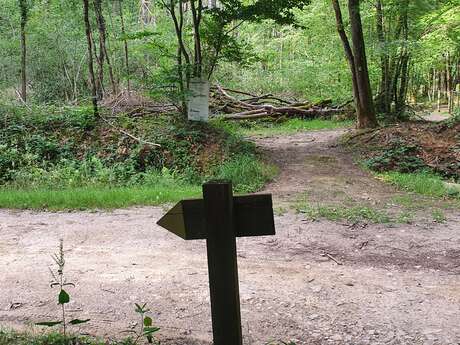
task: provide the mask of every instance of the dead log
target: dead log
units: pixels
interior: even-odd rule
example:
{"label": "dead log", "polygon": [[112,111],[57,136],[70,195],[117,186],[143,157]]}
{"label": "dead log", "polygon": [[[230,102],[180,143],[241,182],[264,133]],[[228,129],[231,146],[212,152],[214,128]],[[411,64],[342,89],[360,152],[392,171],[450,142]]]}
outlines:
{"label": "dead log", "polygon": [[335,109],[316,109],[304,110],[300,112],[294,110],[297,109],[285,108],[272,108],[274,107],[264,110],[253,111],[244,113],[225,115],[220,117],[226,120],[239,120],[258,119],[268,117],[275,117],[288,116],[303,115],[300,117],[307,118],[313,118],[324,117],[339,113],[342,111]]}

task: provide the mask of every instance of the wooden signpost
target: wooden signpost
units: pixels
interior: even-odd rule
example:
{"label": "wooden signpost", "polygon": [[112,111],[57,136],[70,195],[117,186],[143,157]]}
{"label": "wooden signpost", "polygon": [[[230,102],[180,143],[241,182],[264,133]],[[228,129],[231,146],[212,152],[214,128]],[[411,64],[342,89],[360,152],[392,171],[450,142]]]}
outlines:
{"label": "wooden signpost", "polygon": [[157,224],[186,240],[206,239],[211,305],[214,345],[242,345],[242,338],[239,291],[236,246],[236,237],[262,236],[275,235],[275,230],[271,195],[233,196],[231,182],[225,181],[215,181],[203,184],[203,199],[197,200],[184,200],[180,202],[159,220]]}

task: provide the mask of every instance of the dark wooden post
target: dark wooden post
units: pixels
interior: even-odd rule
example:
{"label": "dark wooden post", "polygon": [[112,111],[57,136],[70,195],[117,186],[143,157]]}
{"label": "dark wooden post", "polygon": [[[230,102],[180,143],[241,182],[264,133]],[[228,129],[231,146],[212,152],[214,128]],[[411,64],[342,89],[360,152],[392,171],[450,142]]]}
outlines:
{"label": "dark wooden post", "polygon": [[214,345],[242,345],[241,317],[240,310],[239,289],[237,265],[236,242],[233,213],[233,198],[231,181],[215,181],[203,184],[203,192],[206,222],[208,266],[212,315],[212,321]]}

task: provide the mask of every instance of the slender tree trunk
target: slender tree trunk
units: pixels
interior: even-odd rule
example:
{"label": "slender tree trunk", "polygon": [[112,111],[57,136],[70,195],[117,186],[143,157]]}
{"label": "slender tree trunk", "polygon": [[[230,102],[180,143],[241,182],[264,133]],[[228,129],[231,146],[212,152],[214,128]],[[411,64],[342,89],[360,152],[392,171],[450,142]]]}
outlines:
{"label": "slender tree trunk", "polygon": [[408,55],[404,54],[401,58],[401,75],[399,87],[398,95],[396,103],[395,108],[397,114],[401,115],[404,113],[406,104],[407,92],[408,77],[409,61],[410,60]]}
{"label": "slender tree trunk", "polygon": [[446,85],[448,108],[449,114],[452,114],[454,109],[453,110],[454,106],[453,85],[453,80],[451,64],[450,55],[448,51],[446,54]]}
{"label": "slender tree trunk", "polygon": [[[172,18],[174,25],[178,46],[177,58],[178,66],[178,78],[181,103],[182,103],[182,114],[187,117],[187,104],[185,91],[188,87],[190,79],[189,67],[191,64],[190,56],[187,51],[185,44],[183,35],[184,19],[184,11],[183,4],[179,1],[178,11],[178,15],[176,12],[176,3],[174,0],[170,0],[167,8]],[[184,64],[184,59],[186,65],[184,70]]]}
{"label": "slender tree trunk", "polygon": [[92,100],[94,115],[97,116],[99,115],[98,108],[98,97],[96,87],[96,80],[94,72],[93,59],[93,47],[90,21],[89,20],[89,5],[88,0],[83,0],[83,12],[85,27],[85,31],[87,40],[88,56],[88,67],[91,85],[92,96]]}
{"label": "slender tree trunk", "polygon": [[119,0],[119,11],[121,23],[122,36],[123,36],[124,49],[125,65],[127,77],[127,84],[128,92],[129,94],[131,90],[130,79],[129,56],[128,46],[128,42],[127,42],[125,25],[124,20],[123,8],[123,4],[121,0]]}
{"label": "slender tree trunk", "polygon": [[391,95],[389,91],[390,79],[390,70],[388,48],[386,47],[386,43],[384,27],[384,17],[382,1],[381,0],[377,0],[376,5],[376,14],[377,18],[376,23],[376,28],[379,41],[380,49],[381,70],[380,93],[379,101],[378,106],[378,110],[385,113],[391,113]]}
{"label": "slender tree trunk", "polygon": [[[113,95],[117,93],[117,88],[116,83],[114,77],[113,70],[107,50],[106,43],[107,38],[106,29],[105,19],[103,15],[102,6],[102,0],[94,0],[94,7],[96,16],[96,20],[98,25],[99,37],[99,52],[98,63],[99,67],[98,71],[99,81],[99,88],[101,92],[103,89],[104,67],[104,61],[107,62],[109,72],[109,76],[112,88]],[[102,98],[102,91],[99,96]]]}
{"label": "slender tree trunk", "polygon": [[456,85],[456,105],[459,109],[460,107],[460,59],[457,63],[457,68]]}
{"label": "slender tree trunk", "polygon": [[437,110],[440,111],[441,111],[441,97],[442,79],[442,73],[440,70],[438,73],[437,94]]}
{"label": "slender tree trunk", "polygon": [[23,102],[27,102],[27,77],[26,72],[27,64],[26,59],[27,61],[27,56],[26,33],[26,26],[28,18],[28,6],[26,0],[19,0],[21,18],[20,28],[21,44],[21,97]]}
{"label": "slender tree trunk", "polygon": [[357,83],[355,65],[353,53],[347,36],[345,31],[341,9],[338,0],[332,0],[332,2],[336,18],[337,30],[341,40],[345,53],[345,55],[351,71],[353,93],[353,97],[358,118],[360,117],[361,109],[360,97]]}
{"label": "slender tree trunk", "polygon": [[366,53],[360,12],[360,0],[348,0],[348,6],[351,25],[351,33],[353,45],[353,53],[355,65],[355,70],[361,108],[361,112],[358,118],[358,128],[371,128],[379,126],[377,122],[369,76]]}
{"label": "slender tree trunk", "polygon": [[118,93],[118,88],[115,79],[111,62],[110,57],[107,50],[107,35],[106,22],[103,13],[102,4],[102,0],[95,0],[95,4],[97,4],[96,16],[100,33],[100,40],[102,40],[102,46],[104,50],[104,54],[107,64],[109,72],[109,76],[111,83],[113,93],[116,94]]}
{"label": "slender tree trunk", "polygon": [[197,0],[197,5],[195,0],[191,0],[190,5],[191,3],[191,8],[193,24],[194,38],[194,76],[198,77],[202,77],[202,57],[201,38],[200,29],[202,14],[202,0]]}

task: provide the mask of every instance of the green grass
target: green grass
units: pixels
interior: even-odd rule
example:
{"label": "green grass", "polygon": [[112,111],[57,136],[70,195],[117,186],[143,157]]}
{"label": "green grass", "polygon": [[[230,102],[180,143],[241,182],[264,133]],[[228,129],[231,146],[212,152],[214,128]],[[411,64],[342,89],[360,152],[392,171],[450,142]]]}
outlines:
{"label": "green grass", "polygon": [[248,193],[258,191],[264,186],[266,182],[272,179],[278,172],[278,170],[275,166],[267,164],[258,160],[255,156],[239,155],[222,164],[218,169],[216,177],[218,179],[224,179],[233,181],[235,191],[241,193]]}
{"label": "green grass", "polygon": [[179,185],[175,187],[173,186],[163,187],[146,186],[116,187],[112,188],[103,186],[72,188],[57,190],[38,189],[34,190],[17,190],[5,188],[0,190],[0,208],[21,209],[73,210],[76,209],[108,209],[123,208],[131,206],[144,205],[158,205],[170,202],[174,202],[186,198],[196,197],[200,195],[201,188],[197,185]]}
{"label": "green grass", "polygon": [[402,189],[419,194],[427,196],[445,198],[447,197],[460,199],[460,193],[456,189],[448,187],[440,176],[430,173],[410,173],[390,172],[387,172],[376,175],[384,181],[392,184]]}
{"label": "green grass", "polygon": [[284,121],[277,122],[275,121],[244,121],[228,123],[221,125],[232,131],[247,136],[255,136],[253,135],[265,136],[285,134],[290,134],[305,131],[309,131],[333,129],[353,127],[354,121],[350,120],[338,121],[334,120],[318,119],[306,120],[295,118]]}
{"label": "green grass", "polygon": [[11,330],[0,330],[0,345],[129,345],[142,344],[145,342],[137,342],[131,337],[116,339],[105,339],[88,336],[83,336],[76,334],[72,334],[65,337],[60,333],[55,331],[43,333],[27,332],[19,332]]}
{"label": "green grass", "polygon": [[439,209],[436,209],[432,211],[433,222],[434,221],[438,223],[442,223],[446,222],[447,219],[443,211]]}
{"label": "green grass", "polygon": [[103,345],[107,343],[105,341],[99,340],[83,337],[70,337],[66,339],[62,334],[55,332],[43,334],[38,334],[22,333],[11,331],[0,331],[0,345],[67,345],[71,344],[76,345]]}

